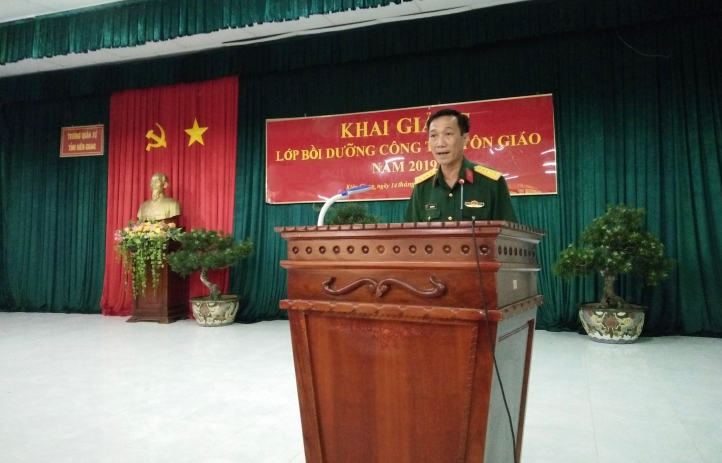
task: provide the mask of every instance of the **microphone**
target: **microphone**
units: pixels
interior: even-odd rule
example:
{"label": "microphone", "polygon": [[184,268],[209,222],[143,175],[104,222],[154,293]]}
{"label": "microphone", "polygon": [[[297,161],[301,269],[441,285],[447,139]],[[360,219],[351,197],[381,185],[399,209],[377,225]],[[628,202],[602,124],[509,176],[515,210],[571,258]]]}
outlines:
{"label": "microphone", "polygon": [[322,226],[324,223],[325,214],[332,204],[338,200],[352,195],[368,191],[372,189],[372,187],[368,185],[363,185],[355,187],[346,190],[328,199],[323,206],[319,214],[317,222],[317,226]]}
{"label": "microphone", "polygon": [[463,210],[463,204],[464,206],[463,197],[463,187],[465,182],[464,179],[459,179],[458,183],[461,185],[460,202],[460,210],[464,211]]}

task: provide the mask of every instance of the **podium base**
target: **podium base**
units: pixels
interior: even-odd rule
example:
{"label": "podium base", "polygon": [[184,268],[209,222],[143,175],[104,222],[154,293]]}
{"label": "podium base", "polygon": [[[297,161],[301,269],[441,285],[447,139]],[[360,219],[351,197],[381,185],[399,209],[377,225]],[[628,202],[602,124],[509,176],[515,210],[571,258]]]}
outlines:
{"label": "podium base", "polygon": [[147,321],[168,324],[178,320],[188,318],[188,280],[169,270],[167,263],[160,271],[160,277],[158,287],[154,290],[151,282],[150,271],[146,276],[146,293],[133,301],[133,309],[132,316],[125,322],[132,323]]}

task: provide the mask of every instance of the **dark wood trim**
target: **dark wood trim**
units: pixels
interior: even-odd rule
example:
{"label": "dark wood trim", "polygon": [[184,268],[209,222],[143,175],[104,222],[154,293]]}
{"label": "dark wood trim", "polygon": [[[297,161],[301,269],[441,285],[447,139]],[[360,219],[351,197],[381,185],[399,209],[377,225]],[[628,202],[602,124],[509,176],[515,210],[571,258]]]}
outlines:
{"label": "dark wood trim", "polygon": [[532,354],[532,349],[535,326],[536,319],[532,319],[527,322],[528,330],[527,347],[526,354],[524,374],[522,387],[520,407],[516,447],[516,455],[517,461],[521,461],[521,457],[525,416],[528,387]]}
{"label": "dark wood trim", "polygon": [[304,444],[306,460],[310,462],[323,462],[321,440],[317,413],[318,405],[315,399],[311,359],[307,332],[306,313],[292,311],[289,316],[293,339],[299,340],[298,348],[294,350],[294,360],[301,415],[302,426],[304,430]]}
{"label": "dark wood trim", "polygon": [[[422,321],[426,319],[453,320],[485,320],[487,316],[487,311],[471,308],[445,309],[433,306],[407,306],[387,304],[359,303],[295,300],[280,300],[279,308],[286,310],[322,312],[331,314],[342,315],[366,316],[378,318],[401,317],[416,321]],[[488,321],[499,322],[534,309],[543,302],[543,296],[536,296],[500,309],[488,310]]]}

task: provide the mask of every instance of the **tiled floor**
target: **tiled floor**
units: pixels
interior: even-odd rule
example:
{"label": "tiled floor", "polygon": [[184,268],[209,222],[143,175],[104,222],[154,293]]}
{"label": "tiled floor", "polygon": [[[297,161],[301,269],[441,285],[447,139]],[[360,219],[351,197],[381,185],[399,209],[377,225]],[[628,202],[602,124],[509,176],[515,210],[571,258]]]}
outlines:
{"label": "tiled floor", "polygon": [[[204,329],[187,320],[168,325],[124,323],[125,319],[85,315],[23,314],[0,313],[0,463],[50,462],[153,463],[304,463],[304,457],[288,323],[282,321]],[[522,463],[720,463],[722,457],[722,339],[675,337],[644,339],[632,346],[599,345],[578,334],[536,331]]]}

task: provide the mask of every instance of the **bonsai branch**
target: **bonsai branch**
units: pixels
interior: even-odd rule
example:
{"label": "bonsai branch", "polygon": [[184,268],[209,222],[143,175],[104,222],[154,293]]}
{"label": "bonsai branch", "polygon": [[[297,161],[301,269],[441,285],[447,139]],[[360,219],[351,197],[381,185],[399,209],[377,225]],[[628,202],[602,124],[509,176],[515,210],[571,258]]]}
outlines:
{"label": "bonsai branch", "polygon": [[604,288],[602,298],[599,304],[603,307],[616,308],[623,307],[627,303],[618,295],[617,295],[614,289],[614,283],[618,277],[615,275],[609,275],[604,273],[606,272],[601,272],[604,280]]}
{"label": "bonsai branch", "polygon": [[200,278],[204,285],[209,288],[211,300],[217,301],[221,300],[221,293],[217,286],[208,279],[208,271],[227,268],[237,263],[242,259],[251,255],[253,251],[252,243],[249,238],[241,242],[235,242],[233,236],[220,234],[213,230],[193,229],[189,232],[181,234],[177,239],[180,244],[180,249],[168,255],[168,263],[171,269],[184,277],[200,270]]}
{"label": "bonsai branch", "polygon": [[204,285],[208,287],[210,291],[210,298],[215,301],[220,299],[220,291],[217,286],[209,280],[207,275],[208,269],[202,269],[201,271],[200,278]]}

